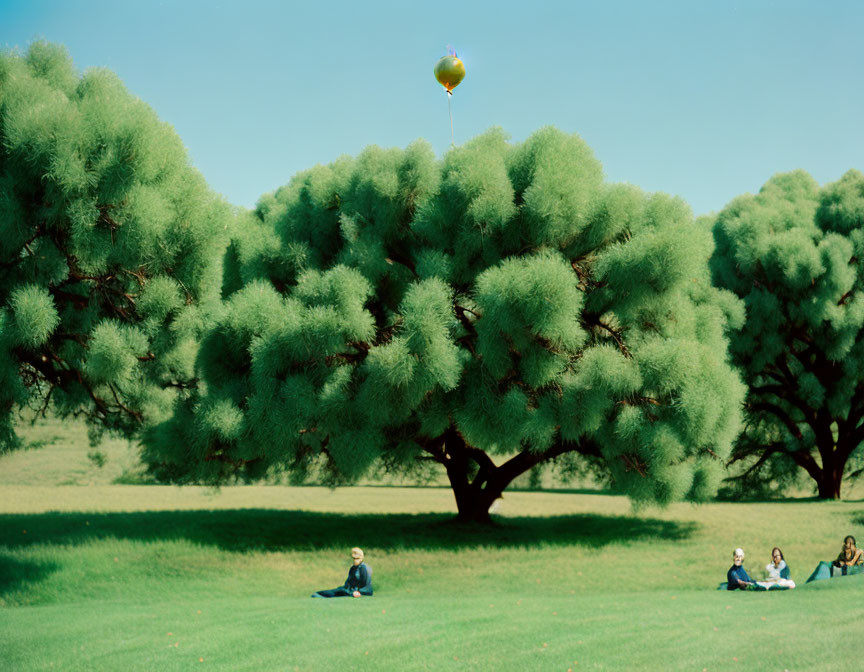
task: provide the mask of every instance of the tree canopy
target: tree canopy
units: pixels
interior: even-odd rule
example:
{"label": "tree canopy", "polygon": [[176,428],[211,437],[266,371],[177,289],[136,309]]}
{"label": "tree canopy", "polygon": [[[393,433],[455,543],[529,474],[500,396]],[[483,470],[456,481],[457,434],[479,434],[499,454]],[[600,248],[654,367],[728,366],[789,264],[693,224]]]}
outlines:
{"label": "tree canopy", "polygon": [[703,500],[714,493],[739,430],[743,385],[727,360],[726,330],[740,326],[744,310],[734,295],[711,287],[708,260],[714,248],[710,232],[695,225],[689,207],[679,199],[604,182],[600,164],[581,138],[545,127],[521,144],[512,145],[499,130],[488,132],[436,159],[429,145],[419,141],[402,150],[376,148],[300,173],[241,220],[227,255],[223,280],[224,312],[202,341],[198,361],[201,387],[178,402],[175,415],[146,431],[144,458],[158,477],[177,482],[223,482],[234,477],[253,479],[284,469],[300,480],[312,465],[325,469],[332,483],[352,482],[376,463],[402,470],[428,460],[446,469],[463,519],[487,520],[489,506],[517,475],[546,460],[574,460],[602,473],[637,501]]}
{"label": "tree canopy", "polygon": [[234,212],[208,189],[200,175],[191,167],[180,139],[149,107],[129,93],[113,73],[98,68],[79,75],[63,48],[38,41],[23,55],[11,51],[0,54],[0,359],[0,451],[16,446],[12,413],[26,403],[44,411],[50,401],[59,414],[85,413],[96,433],[106,429],[134,436],[144,420],[157,422],[171,415],[175,396],[194,383],[198,342],[210,319],[219,309],[223,256]]}
{"label": "tree canopy", "polygon": [[742,330],[732,335],[731,351],[748,384],[747,409],[748,422],[732,459],[744,466],[737,477],[746,491],[760,481],[782,481],[801,468],[816,482],[820,498],[838,498],[851,458],[864,440],[864,342],[861,331],[864,324],[864,175],[853,170],[823,189],[802,170],[773,177],[756,196],[741,196],[730,203],[712,222],[717,246],[711,261],[715,285],[731,290],[746,303],[746,321]]}

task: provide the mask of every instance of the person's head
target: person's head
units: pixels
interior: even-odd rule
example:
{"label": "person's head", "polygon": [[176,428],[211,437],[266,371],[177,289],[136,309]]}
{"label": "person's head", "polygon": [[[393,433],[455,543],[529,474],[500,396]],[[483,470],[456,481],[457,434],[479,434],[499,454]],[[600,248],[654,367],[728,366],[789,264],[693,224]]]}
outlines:
{"label": "person's head", "polygon": [[351,549],[351,554],[354,566],[358,565],[362,563],[364,559],[364,552],[361,548],[355,547]]}
{"label": "person's head", "polygon": [[772,561],[775,565],[779,566],[782,561],[784,561],[784,557],[780,548],[775,546],[772,550]]}
{"label": "person's head", "polygon": [[741,566],[745,555],[743,549],[737,547],[733,552],[733,564],[736,566]]}
{"label": "person's head", "polygon": [[844,540],[844,548],[849,549],[856,548],[856,539],[851,535],[847,535]]}

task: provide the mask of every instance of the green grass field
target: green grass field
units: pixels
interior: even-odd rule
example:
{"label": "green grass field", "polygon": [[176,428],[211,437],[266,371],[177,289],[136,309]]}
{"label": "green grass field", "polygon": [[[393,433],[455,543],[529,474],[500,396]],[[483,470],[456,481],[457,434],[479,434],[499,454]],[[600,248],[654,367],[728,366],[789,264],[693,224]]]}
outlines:
{"label": "green grass field", "polygon": [[[118,444],[101,469],[86,458],[87,448],[75,440],[64,448],[51,445],[0,458],[0,670],[384,670],[547,670],[614,669],[693,670],[803,670],[854,669],[860,656],[864,615],[864,576],[802,585],[819,560],[836,556],[844,534],[855,534],[864,542],[864,501],[683,505],[633,512],[626,499],[598,491],[510,492],[501,500],[496,527],[482,530],[453,523],[453,497],[447,488],[371,487],[341,488],[263,486],[222,488],[115,485],[103,475],[113,459],[129,459],[128,446]],[[781,546],[800,588],[778,593],[729,593],[713,590],[725,577],[733,547],[744,546],[751,575],[760,575],[773,545]],[[312,601],[310,592],[342,583],[353,545],[363,546],[374,569],[374,598]],[[51,468],[33,465],[56,451]],[[80,471],[74,478],[66,474],[74,463]]]}

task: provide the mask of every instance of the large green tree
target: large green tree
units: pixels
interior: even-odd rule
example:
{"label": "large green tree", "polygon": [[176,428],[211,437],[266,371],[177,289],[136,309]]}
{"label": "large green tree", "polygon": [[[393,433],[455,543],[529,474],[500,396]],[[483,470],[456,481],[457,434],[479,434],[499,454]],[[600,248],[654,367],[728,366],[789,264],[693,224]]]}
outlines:
{"label": "large green tree", "polygon": [[605,185],[599,163],[581,139],[547,127],[515,147],[494,130],[436,159],[427,144],[417,142],[403,151],[376,149],[298,174],[287,186],[263,198],[230,247],[225,277],[226,309],[220,324],[204,338],[199,359],[203,390],[178,405],[176,416],[146,433],[144,457],[160,477],[179,482],[255,478],[279,469],[300,477],[314,464],[335,482],[350,482],[376,463],[398,470],[425,460],[442,465],[453,487],[460,518],[487,521],[489,507],[515,477],[545,460],[575,459],[598,469],[638,501],[701,500],[713,494],[739,427],[743,386],[727,361],[726,329],[744,319],[740,301],[710,286],[711,234],[695,226],[688,206],[665,195],[646,195],[630,185]]}
{"label": "large green tree", "polygon": [[736,446],[732,462],[742,465],[736,478],[745,490],[751,490],[761,481],[782,478],[801,468],[814,480],[821,498],[840,498],[843,475],[849,475],[850,459],[864,442],[864,284],[864,176],[854,170],[822,189],[809,175],[801,171],[774,176],[757,194],[734,199],[712,223],[717,246],[711,262],[716,286],[729,289],[745,301],[747,317],[743,329],[733,335],[731,351],[748,384],[746,428]]}
{"label": "large green tree", "polygon": [[194,384],[197,344],[210,318],[219,308],[223,256],[233,218],[232,210],[212,193],[191,166],[179,137],[110,72],[98,68],[79,75],[63,48],[38,41],[23,55],[13,52],[0,53],[0,428],[0,451],[15,447],[14,410],[28,404],[44,411],[50,402],[59,414],[85,414],[97,434],[106,429],[134,436],[143,423],[171,416],[174,397]]}

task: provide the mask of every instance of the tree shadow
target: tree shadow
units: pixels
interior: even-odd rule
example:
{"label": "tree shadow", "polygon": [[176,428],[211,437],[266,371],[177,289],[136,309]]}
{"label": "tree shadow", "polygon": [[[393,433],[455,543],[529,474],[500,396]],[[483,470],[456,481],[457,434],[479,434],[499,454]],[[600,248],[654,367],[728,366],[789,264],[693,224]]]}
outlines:
{"label": "tree shadow", "polygon": [[57,563],[23,561],[0,554],[0,596],[5,595],[17,589],[26,583],[37,583],[58,569]]}
{"label": "tree shadow", "polygon": [[830,502],[835,500],[825,500],[815,496],[777,496],[763,495],[733,496],[724,496],[718,495],[715,499],[716,503],[731,504],[776,504],[799,503],[811,503]]}
{"label": "tree shadow", "polygon": [[161,541],[184,540],[229,551],[311,551],[325,549],[343,549],[358,545],[379,550],[451,550],[482,547],[532,547],[570,545],[598,548],[611,544],[647,540],[684,540],[695,531],[697,524],[639,517],[584,514],[543,517],[496,518],[493,525],[485,526],[457,522],[451,514],[346,514],[258,509],[149,512],[0,514],[0,547],[17,548],[40,544],[56,546],[75,546],[103,539],[125,539],[141,541]]}
{"label": "tree shadow", "polygon": [[626,494],[611,489],[583,487],[577,488],[551,488],[509,487],[506,492],[527,492],[557,495],[585,495],[598,496],[619,497],[626,496]]}
{"label": "tree shadow", "polygon": [[864,499],[842,499],[838,500],[821,498],[815,495],[807,496],[762,496],[758,495],[748,496],[724,496],[718,495],[714,500],[719,503],[747,504],[758,503],[822,503],[826,504],[847,503],[863,503]]}
{"label": "tree shadow", "polygon": [[[600,496],[609,496],[620,497],[627,494],[606,488],[581,487],[577,488],[567,487],[534,487],[509,485],[505,493],[521,492],[551,494],[570,494]],[[418,490],[445,490],[452,491],[452,486],[445,484],[411,484],[407,486],[403,484],[379,483],[370,483],[349,486],[357,488],[392,489],[403,489],[407,487]],[[332,491],[332,486],[318,483],[303,483],[303,488],[320,488]]]}

